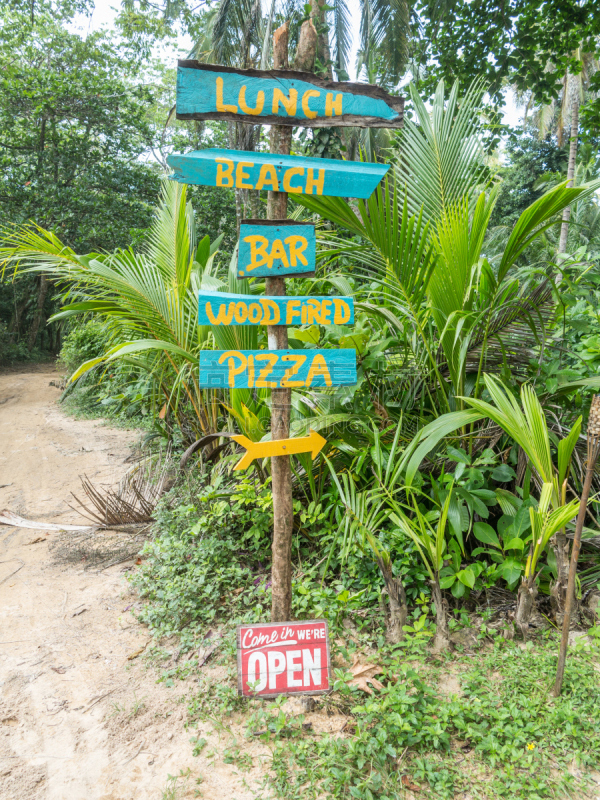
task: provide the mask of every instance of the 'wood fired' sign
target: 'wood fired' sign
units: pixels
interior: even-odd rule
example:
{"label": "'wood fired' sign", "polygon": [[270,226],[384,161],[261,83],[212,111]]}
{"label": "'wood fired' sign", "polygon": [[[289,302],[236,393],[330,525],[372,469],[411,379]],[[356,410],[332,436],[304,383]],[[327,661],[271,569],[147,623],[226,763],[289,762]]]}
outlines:
{"label": "'wood fired' sign", "polygon": [[271,222],[264,220],[245,220],[241,223],[238,256],[238,269],[237,274],[239,278],[278,276],[282,277],[314,274],[316,255],[316,240],[314,224],[286,221]]}
{"label": "'wood fired' sign", "polygon": [[262,71],[253,69],[238,69],[201,63],[193,60],[180,60],[178,64],[176,110],[178,119],[225,119],[242,122],[261,122],[311,127],[346,126],[400,128],[403,120],[403,99],[388,94],[379,87],[367,84],[325,81],[310,73],[287,70]]}
{"label": "'wood fired' sign", "polygon": [[302,296],[248,296],[217,292],[199,292],[199,325],[206,325],[311,325],[315,324],[328,325],[354,324],[354,304],[352,298],[329,296],[320,297]]}
{"label": "'wood fired' sign", "polygon": [[253,696],[271,697],[281,694],[292,694],[317,695],[329,692],[331,672],[327,621],[323,620],[250,625],[239,626],[237,632],[238,694],[248,697]]}
{"label": "'wood fired' sign", "polygon": [[199,383],[201,388],[328,388],[334,386],[354,385],[357,381],[356,366],[356,351],[352,349],[306,349],[304,350],[253,350],[201,351],[200,357]]}
{"label": "'wood fired' sign", "polygon": [[388,171],[389,165],[328,159],[215,149],[208,149],[184,154],[171,154],[166,161],[174,172],[172,178],[183,183],[261,191],[268,190],[297,194],[362,198],[368,198]]}

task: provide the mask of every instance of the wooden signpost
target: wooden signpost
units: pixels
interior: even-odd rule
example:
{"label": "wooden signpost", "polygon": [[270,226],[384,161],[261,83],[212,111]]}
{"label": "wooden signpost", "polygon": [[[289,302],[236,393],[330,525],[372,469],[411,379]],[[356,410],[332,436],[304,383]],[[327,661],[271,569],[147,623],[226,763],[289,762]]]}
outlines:
{"label": "wooden signpost", "polygon": [[265,278],[266,295],[262,297],[201,292],[199,296],[199,323],[205,325],[266,325],[269,350],[201,351],[199,385],[208,388],[271,388],[271,442],[254,443],[239,434],[232,437],[247,450],[235,469],[247,468],[256,458],[271,457],[274,522],[272,572],[272,621],[282,625],[242,626],[238,632],[239,689],[242,694],[319,693],[329,690],[329,658],[326,622],[290,623],[291,603],[291,549],[293,525],[291,454],[311,452],[314,459],[326,442],[319,434],[290,439],[291,389],[344,386],[356,384],[356,351],[347,349],[288,349],[287,325],[318,324],[353,324],[355,311],[350,297],[286,297],[285,278],[314,273],[316,257],[314,225],[287,220],[287,193],[339,197],[368,198],[390,168],[386,165],[290,155],[292,125],[319,126],[401,127],[404,101],[370,85],[328,82],[312,75],[318,35],[311,19],[302,24],[293,72],[288,69],[288,22],[275,31],[273,50],[274,71],[240,70],[188,61],[179,62],[177,85],[177,118],[270,124],[271,153],[210,149],[168,157],[174,179],[185,183],[268,192],[267,220],[246,220],[241,224],[237,273],[239,278]]}
{"label": "wooden signpost", "polygon": [[184,154],[172,154],[167,159],[167,163],[173,170],[173,178],[179,182],[225,188],[232,188],[324,196],[368,198],[388,171],[389,165],[345,161],[341,160],[216,149],[208,149]]}
{"label": "wooden signpost", "polygon": [[331,670],[329,646],[328,626],[325,619],[274,624],[241,625],[237,630],[238,692],[241,696],[273,697],[280,694],[317,695],[329,692],[331,683]]}
{"label": "wooden signpost", "polygon": [[287,70],[274,70],[236,69],[189,60],[179,60],[177,75],[177,119],[226,119],[239,122],[258,122],[316,127],[342,126],[399,128],[403,121],[403,99],[389,94],[377,86],[358,83],[326,81],[310,73]]}
{"label": "wooden signpost", "polygon": [[244,220],[240,227],[240,236],[238,254],[238,277],[300,277],[314,274],[314,268],[316,260],[316,246],[315,225],[307,223],[299,223],[289,220],[281,220],[276,225],[266,220]]}

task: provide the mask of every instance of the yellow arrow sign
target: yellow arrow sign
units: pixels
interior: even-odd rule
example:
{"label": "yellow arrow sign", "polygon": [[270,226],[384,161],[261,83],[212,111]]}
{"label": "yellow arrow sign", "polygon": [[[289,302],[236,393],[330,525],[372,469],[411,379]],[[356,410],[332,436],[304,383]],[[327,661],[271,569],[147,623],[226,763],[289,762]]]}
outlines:
{"label": "yellow arrow sign", "polygon": [[309,436],[297,438],[260,442],[254,442],[242,435],[233,435],[231,438],[244,447],[247,451],[234,468],[235,470],[246,469],[254,459],[284,455],[289,455],[310,452],[312,459],[316,457],[326,443],[325,439],[316,432],[311,429]]}

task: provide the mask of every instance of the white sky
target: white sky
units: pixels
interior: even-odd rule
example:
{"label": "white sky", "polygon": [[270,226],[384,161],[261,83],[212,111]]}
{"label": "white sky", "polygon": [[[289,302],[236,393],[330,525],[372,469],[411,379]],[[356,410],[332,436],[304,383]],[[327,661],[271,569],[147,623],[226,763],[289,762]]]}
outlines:
{"label": "white sky", "polygon": [[[118,5],[112,0],[96,0],[95,8],[90,17],[82,16],[78,17],[71,28],[84,35],[89,32],[97,30],[104,26],[111,27],[117,12]],[[353,40],[351,49],[350,62],[351,67],[350,78],[355,79],[353,72],[358,48],[360,18],[358,0],[348,0],[348,5],[356,10],[350,14],[353,25]],[[175,62],[178,49],[186,51],[191,50],[192,42],[189,36],[180,36],[176,44],[164,46],[156,55],[161,55],[165,60],[172,57]],[[504,122],[512,126],[519,125],[522,121],[523,112],[516,106],[513,93],[509,91],[504,116]]]}

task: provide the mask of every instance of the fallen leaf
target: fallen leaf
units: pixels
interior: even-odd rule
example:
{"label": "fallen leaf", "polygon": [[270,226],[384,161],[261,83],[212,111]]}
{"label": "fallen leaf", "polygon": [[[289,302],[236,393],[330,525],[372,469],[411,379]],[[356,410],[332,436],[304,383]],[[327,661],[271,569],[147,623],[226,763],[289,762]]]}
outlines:
{"label": "fallen leaf", "polygon": [[147,646],[150,640],[148,640],[141,648],[128,656],[127,657],[127,661],[132,660],[139,656],[142,652],[143,653]]}
{"label": "fallen leaf", "polygon": [[420,786],[413,783],[409,776],[402,774],[401,781],[402,786],[411,791],[415,791],[416,792],[420,791]]}
{"label": "fallen leaf", "polygon": [[383,672],[383,670],[380,666],[372,664],[359,664],[360,656],[355,653],[350,671],[354,677],[348,681],[348,685],[355,686],[369,694],[373,694],[372,690],[367,684],[368,681],[374,688],[380,690],[384,688],[383,686],[374,676]]}
{"label": "fallen leaf", "polygon": [[199,651],[198,656],[198,667],[202,666],[207,662],[218,646],[219,642],[217,641],[212,645]]}

